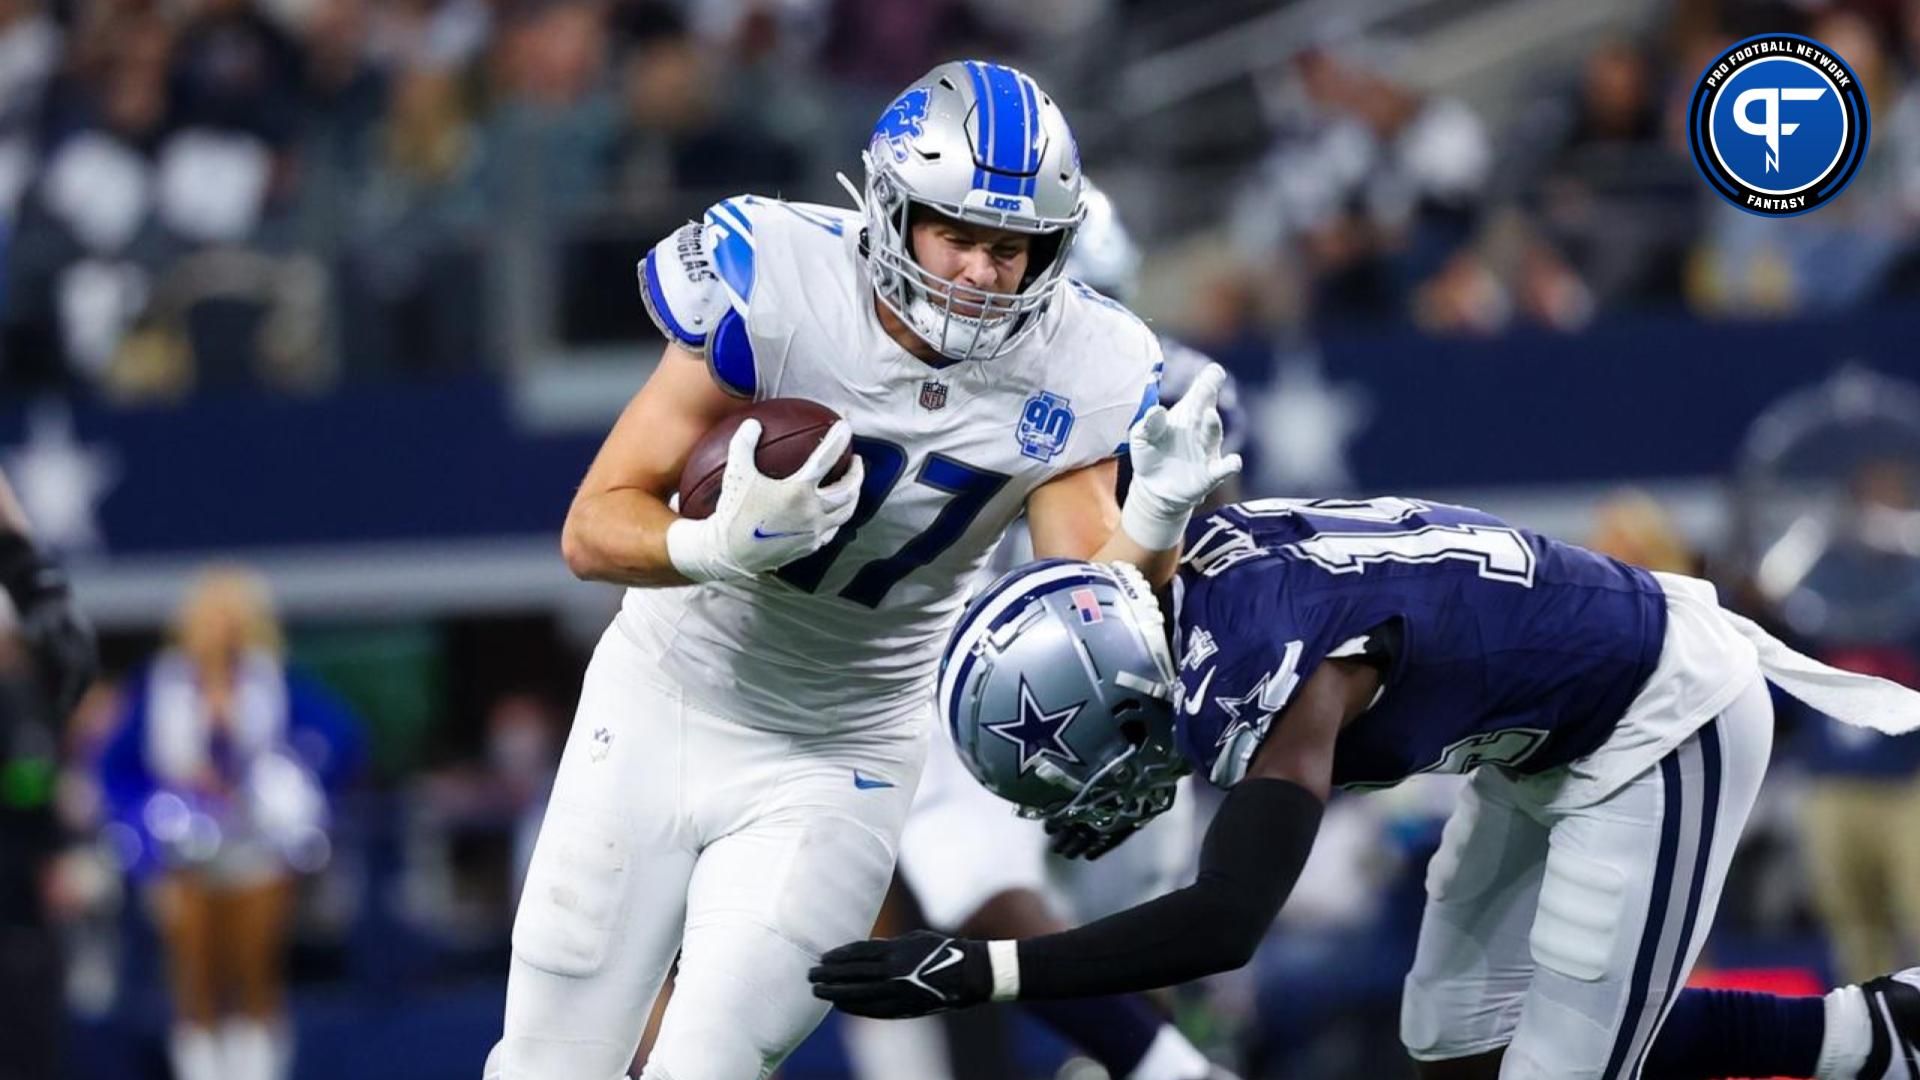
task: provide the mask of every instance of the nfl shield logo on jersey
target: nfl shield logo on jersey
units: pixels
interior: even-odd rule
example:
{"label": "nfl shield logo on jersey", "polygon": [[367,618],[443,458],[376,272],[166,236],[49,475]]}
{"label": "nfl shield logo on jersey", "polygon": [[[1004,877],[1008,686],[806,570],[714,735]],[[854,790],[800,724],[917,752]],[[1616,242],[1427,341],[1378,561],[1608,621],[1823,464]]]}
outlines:
{"label": "nfl shield logo on jersey", "polygon": [[1023,455],[1047,463],[1066,447],[1074,422],[1074,416],[1067,399],[1047,391],[1041,391],[1026,401],[1017,430],[1017,436]]}
{"label": "nfl shield logo on jersey", "polygon": [[938,410],[944,407],[947,401],[948,388],[947,384],[930,379],[923,382],[919,392],[918,402],[921,407],[928,410]]}

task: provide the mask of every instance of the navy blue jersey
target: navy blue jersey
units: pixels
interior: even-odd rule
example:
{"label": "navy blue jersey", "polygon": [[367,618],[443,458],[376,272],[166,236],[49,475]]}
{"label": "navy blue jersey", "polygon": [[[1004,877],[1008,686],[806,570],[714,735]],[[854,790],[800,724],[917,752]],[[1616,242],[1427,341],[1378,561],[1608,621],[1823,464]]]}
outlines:
{"label": "navy blue jersey", "polygon": [[1595,749],[1607,737],[1658,663],[1666,622],[1665,595],[1650,573],[1517,528],[1478,510],[1401,498],[1369,500],[1258,500],[1226,507],[1191,524],[1177,583],[1178,741],[1197,769],[1225,787],[1239,780],[1268,727],[1299,685],[1329,657],[1374,656],[1385,672],[1381,694],[1338,738],[1333,781],[1339,786],[1387,786],[1422,771],[1459,772],[1494,763],[1528,774],[1565,764]]}

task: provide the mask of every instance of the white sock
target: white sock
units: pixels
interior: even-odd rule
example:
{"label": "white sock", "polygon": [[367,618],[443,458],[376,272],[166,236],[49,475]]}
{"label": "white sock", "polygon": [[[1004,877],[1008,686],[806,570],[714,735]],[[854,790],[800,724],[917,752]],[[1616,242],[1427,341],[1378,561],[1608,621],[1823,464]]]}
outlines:
{"label": "white sock", "polygon": [[169,1055],[176,1080],[223,1080],[224,1076],[219,1045],[213,1030],[195,1025],[176,1025],[169,1035]]}
{"label": "white sock", "polygon": [[1125,1080],[1197,1080],[1206,1076],[1211,1064],[1175,1026],[1168,1023],[1161,1026],[1146,1054]]}
{"label": "white sock", "polygon": [[929,1080],[953,1080],[944,1024],[936,1017],[929,1016],[905,1020],[877,1020],[850,1016],[843,1017],[841,1028],[844,1047],[853,1066],[853,1075],[861,1080],[886,1080],[898,1077],[925,1078]]}
{"label": "white sock", "polygon": [[278,1080],[278,1056],[270,1028],[263,1022],[248,1018],[234,1018],[225,1022],[219,1032],[225,1064],[225,1080]]}
{"label": "white sock", "polygon": [[1862,989],[1855,984],[1830,991],[1824,998],[1825,1028],[1814,1080],[1856,1080],[1871,1049],[1872,1037],[1869,1006]]}

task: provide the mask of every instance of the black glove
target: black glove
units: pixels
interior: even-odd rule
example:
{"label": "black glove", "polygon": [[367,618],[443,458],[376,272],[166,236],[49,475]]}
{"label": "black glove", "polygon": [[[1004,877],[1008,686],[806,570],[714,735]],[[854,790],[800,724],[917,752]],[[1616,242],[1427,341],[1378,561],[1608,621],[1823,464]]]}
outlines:
{"label": "black glove", "polygon": [[1051,839],[1048,847],[1057,855],[1070,859],[1096,860],[1135,834],[1144,822],[1131,823],[1107,832],[1101,832],[1081,824],[1065,824],[1049,818],[1044,826]]}
{"label": "black glove", "polygon": [[15,608],[23,637],[34,654],[39,682],[57,719],[63,719],[69,714],[91,682],[97,669],[93,630],[73,602],[66,577],[59,567],[38,553],[27,538],[16,533],[0,533],[0,587],[5,589]]}
{"label": "black glove", "polygon": [[983,1003],[991,999],[993,979],[986,943],[919,930],[898,938],[858,941],[830,950],[809,973],[814,995],[852,1014],[881,1019],[906,1018]]}

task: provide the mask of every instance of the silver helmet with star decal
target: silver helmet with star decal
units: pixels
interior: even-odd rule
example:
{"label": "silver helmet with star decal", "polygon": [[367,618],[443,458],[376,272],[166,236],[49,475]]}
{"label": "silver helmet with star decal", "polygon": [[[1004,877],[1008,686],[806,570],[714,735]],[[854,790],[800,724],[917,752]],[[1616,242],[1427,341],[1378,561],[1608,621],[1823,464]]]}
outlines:
{"label": "silver helmet with star decal", "polygon": [[1053,559],[1027,564],[1001,577],[973,601],[954,630],[941,661],[938,688],[941,710],[963,763],[985,788],[1014,803],[1022,815],[1106,833],[1135,826],[1169,808],[1186,765],[1175,747],[1172,693],[1177,681],[1161,612],[1145,580],[1132,566]]}

